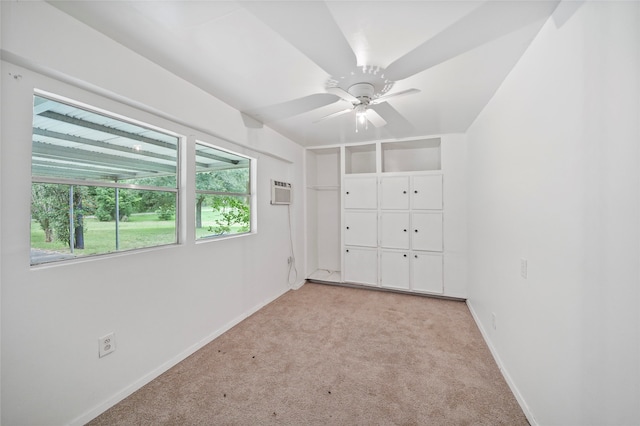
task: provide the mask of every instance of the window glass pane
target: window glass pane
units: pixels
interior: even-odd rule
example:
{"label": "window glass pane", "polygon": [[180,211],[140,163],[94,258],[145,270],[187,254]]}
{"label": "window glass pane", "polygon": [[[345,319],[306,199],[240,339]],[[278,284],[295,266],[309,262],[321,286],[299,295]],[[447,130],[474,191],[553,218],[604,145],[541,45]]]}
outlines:
{"label": "window glass pane", "polygon": [[31,264],[37,264],[97,254],[177,243],[175,214],[177,193],[170,191],[154,191],[88,186],[80,186],[34,183],[32,187],[31,224]]}
{"label": "window glass pane", "polygon": [[249,181],[250,159],[200,144],[196,144],[196,189],[213,191],[237,193],[249,193]]}
{"label": "window glass pane", "polygon": [[250,204],[248,196],[208,195],[198,194],[196,198],[196,234],[197,238],[221,236],[245,233],[250,231]]}
{"label": "window glass pane", "polygon": [[176,188],[178,137],[91,111],[39,96],[34,96],[34,107],[32,151],[32,176],[36,177],[115,182],[138,184],[145,179],[157,179],[153,185]]}
{"label": "window glass pane", "polygon": [[196,237],[201,238],[246,233],[251,231],[251,176],[250,172],[251,160],[246,157],[231,153],[198,143],[196,143]]}
{"label": "window glass pane", "polygon": [[[32,152],[31,263],[36,264],[106,253],[177,243],[178,155],[178,137],[140,124],[136,124],[84,108],[36,95],[34,101]],[[139,188],[125,187],[133,185]]]}
{"label": "window glass pane", "polygon": [[176,193],[170,192],[127,190],[120,189],[120,200],[125,193],[134,203],[135,210],[142,210],[142,212],[134,212],[123,222],[119,224],[119,250],[125,250],[157,246],[176,243]]}
{"label": "window glass pane", "polygon": [[198,172],[196,176],[196,189],[220,192],[233,193],[240,193],[242,194],[249,193],[249,168],[247,164],[247,167],[213,171],[206,171]]}

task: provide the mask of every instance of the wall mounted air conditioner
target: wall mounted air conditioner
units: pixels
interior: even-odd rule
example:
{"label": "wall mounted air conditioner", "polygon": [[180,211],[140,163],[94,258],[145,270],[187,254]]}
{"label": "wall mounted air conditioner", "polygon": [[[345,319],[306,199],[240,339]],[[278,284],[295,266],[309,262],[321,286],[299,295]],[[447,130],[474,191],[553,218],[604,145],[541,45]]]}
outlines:
{"label": "wall mounted air conditioner", "polygon": [[292,196],[292,187],[290,183],[275,180],[271,180],[271,205],[286,205],[291,204]]}

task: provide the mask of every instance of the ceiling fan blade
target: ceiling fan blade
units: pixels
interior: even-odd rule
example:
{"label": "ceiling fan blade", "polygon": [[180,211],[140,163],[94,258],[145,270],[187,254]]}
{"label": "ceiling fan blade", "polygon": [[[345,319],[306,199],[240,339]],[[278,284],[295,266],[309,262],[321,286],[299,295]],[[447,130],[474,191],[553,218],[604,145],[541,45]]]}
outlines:
{"label": "ceiling fan blade", "polygon": [[387,123],[385,127],[394,137],[399,138],[409,136],[415,131],[414,126],[395,109],[389,103],[383,102],[382,103],[371,106],[371,109],[378,113]]}
{"label": "ceiling fan blade", "polygon": [[367,109],[366,111],[367,119],[376,127],[381,127],[386,125],[387,123],[375,110],[371,109]]}
{"label": "ceiling fan blade", "polygon": [[353,108],[348,108],[325,116],[313,122],[316,123],[341,115],[348,113],[353,111]]}
{"label": "ceiling fan blade", "polygon": [[334,94],[322,93],[324,94],[315,94],[277,104],[249,110],[242,112],[247,115],[263,123],[267,123],[280,120],[313,110],[336,102],[340,99]]}
{"label": "ceiling fan blade", "polygon": [[370,102],[370,105],[374,105],[389,100],[390,98],[394,98],[411,94],[419,93],[422,92],[418,89],[412,88],[413,89],[409,89],[402,91],[393,93],[383,96],[380,97]]}
{"label": "ceiling fan blade", "polygon": [[346,91],[338,87],[330,87],[325,90],[330,93],[338,96],[344,100],[353,103],[360,103],[361,101],[357,98]]}
{"label": "ceiling fan blade", "polygon": [[333,76],[346,76],[357,66],[357,59],[347,40],[331,14],[324,1],[303,1],[299,2],[289,1],[274,2],[270,1],[240,1],[239,3],[328,73]]}
{"label": "ceiling fan blade", "polygon": [[396,81],[404,79],[496,39],[533,23],[539,20],[541,26],[552,13],[560,0],[549,1],[513,2],[487,1],[457,22],[395,61],[386,67],[385,76],[390,79]]}

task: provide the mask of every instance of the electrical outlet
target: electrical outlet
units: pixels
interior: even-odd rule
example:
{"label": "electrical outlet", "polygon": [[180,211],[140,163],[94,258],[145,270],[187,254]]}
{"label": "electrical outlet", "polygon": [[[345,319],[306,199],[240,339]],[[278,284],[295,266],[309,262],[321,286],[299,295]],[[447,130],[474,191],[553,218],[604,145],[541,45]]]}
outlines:
{"label": "electrical outlet", "polygon": [[492,313],[492,326],[495,331],[497,328],[497,321],[496,314],[494,313]]}
{"label": "electrical outlet", "polygon": [[523,279],[527,279],[527,275],[528,263],[527,259],[523,258],[521,258],[520,261],[521,272],[521,276]]}
{"label": "electrical outlet", "polygon": [[115,335],[113,332],[99,338],[99,357],[101,358],[115,351],[116,347],[115,342]]}

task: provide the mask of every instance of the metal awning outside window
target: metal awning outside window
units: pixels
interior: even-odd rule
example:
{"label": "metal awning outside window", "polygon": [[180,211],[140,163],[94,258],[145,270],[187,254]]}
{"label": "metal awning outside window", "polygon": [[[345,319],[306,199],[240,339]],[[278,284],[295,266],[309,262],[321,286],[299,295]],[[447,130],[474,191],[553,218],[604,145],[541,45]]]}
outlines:
{"label": "metal awning outside window", "polygon": [[[170,134],[44,97],[35,95],[34,100],[33,135],[32,142],[32,176],[34,181],[64,180],[127,183],[135,184],[139,179],[157,177],[176,176],[178,161],[178,137]],[[200,149],[196,154],[197,171],[212,171],[231,168],[248,167],[249,159],[219,150]]]}

